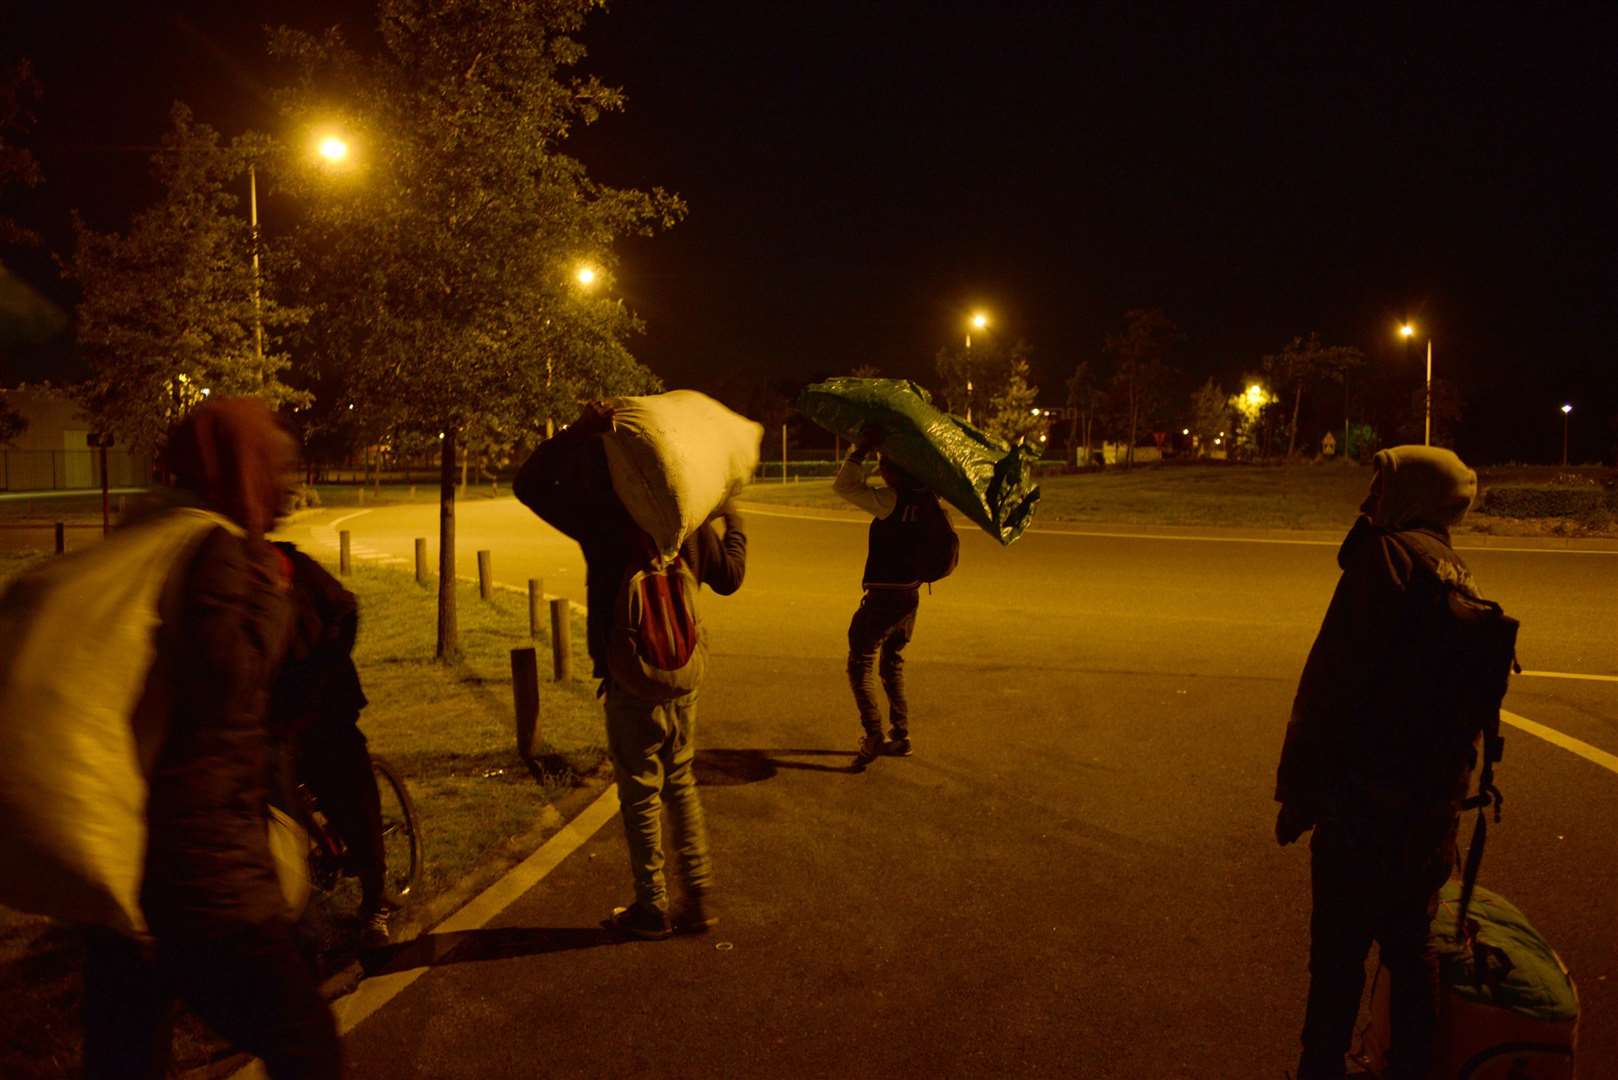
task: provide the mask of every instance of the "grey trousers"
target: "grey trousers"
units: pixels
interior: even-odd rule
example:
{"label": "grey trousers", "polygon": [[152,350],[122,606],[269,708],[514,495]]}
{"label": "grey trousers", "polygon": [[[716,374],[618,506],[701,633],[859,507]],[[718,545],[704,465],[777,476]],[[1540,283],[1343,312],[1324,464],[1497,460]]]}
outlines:
{"label": "grey trousers", "polygon": [[662,705],[631,696],[609,679],[606,687],[605,706],[608,749],[614,768],[637,902],[643,905],[668,910],[661,828],[662,809],[667,806],[673,848],[688,890],[699,895],[712,889],[712,871],[705,823],[693,769],[696,695]]}

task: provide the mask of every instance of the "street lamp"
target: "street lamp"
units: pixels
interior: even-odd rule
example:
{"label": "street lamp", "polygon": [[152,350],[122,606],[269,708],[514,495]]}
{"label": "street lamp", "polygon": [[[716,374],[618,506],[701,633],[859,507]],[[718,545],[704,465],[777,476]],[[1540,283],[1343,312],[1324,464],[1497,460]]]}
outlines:
{"label": "street lamp", "polygon": [[968,321],[968,328],[965,335],[965,347],[968,353],[967,364],[967,378],[966,389],[968,397],[965,418],[967,422],[971,423],[973,386],[970,373],[970,351],[972,342],[971,335],[972,329],[983,330],[988,326],[989,320],[986,314],[981,311],[972,313]]}
{"label": "street lamp", "polygon": [[1564,417],[1564,437],[1563,444],[1562,465],[1565,469],[1568,465],[1568,431],[1569,417],[1573,407],[1570,403],[1565,403],[1560,407]]}
{"label": "street lamp", "polygon": [[329,134],[320,138],[316,150],[319,156],[332,163],[340,163],[347,159],[349,152],[348,143],[339,136]]}
{"label": "street lamp", "polygon": [[[1425,407],[1424,412],[1424,445],[1430,445],[1432,400],[1432,340],[1430,336],[1427,341],[1426,358]],[[1415,329],[1412,324],[1406,323],[1400,327],[1400,334],[1408,340],[1415,334]]]}
{"label": "street lamp", "polygon": [[[254,303],[255,322],[254,326],[255,356],[262,365],[263,357],[262,283],[260,249],[260,233],[258,217],[256,191],[256,165],[249,160],[248,164],[249,186],[250,233],[252,248]],[[327,134],[317,139],[314,149],[316,155],[331,164],[340,164],[346,161],[350,151],[349,144],[336,134]]]}

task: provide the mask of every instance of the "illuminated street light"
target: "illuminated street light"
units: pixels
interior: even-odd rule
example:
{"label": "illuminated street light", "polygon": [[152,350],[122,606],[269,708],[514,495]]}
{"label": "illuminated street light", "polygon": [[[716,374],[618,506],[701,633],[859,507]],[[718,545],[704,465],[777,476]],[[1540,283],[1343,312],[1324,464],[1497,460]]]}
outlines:
{"label": "illuminated street light", "polygon": [[317,154],[327,161],[335,164],[345,161],[349,154],[349,144],[339,136],[329,134],[320,138],[316,148]]}
{"label": "illuminated street light", "polygon": [[[988,326],[989,322],[988,316],[982,311],[973,312],[968,321],[968,329],[965,335],[965,348],[969,352],[972,344],[971,329],[983,330]],[[972,416],[972,407],[973,384],[970,377],[970,361],[967,365],[968,374],[966,386],[967,396],[966,421],[970,424]]]}
{"label": "illuminated street light", "polygon": [[1573,406],[1569,403],[1565,403],[1560,407],[1564,417],[1564,432],[1562,464],[1565,469],[1568,465],[1568,429],[1569,419]]}
{"label": "illuminated street light", "polygon": [[[249,190],[250,231],[252,253],[255,323],[254,330],[256,357],[261,363],[264,357],[263,345],[262,284],[259,228],[256,193],[256,166],[251,160],[248,164]],[[334,165],[347,160],[349,149],[347,142],[334,134],[328,134],[319,139],[315,146],[315,154]]]}
{"label": "illuminated street light", "polygon": [[[1432,339],[1428,337],[1426,353],[1426,379],[1424,421],[1424,445],[1430,445],[1432,393]],[[1408,340],[1416,333],[1413,324],[1406,323],[1400,326],[1400,334]]]}
{"label": "illuminated street light", "polygon": [[1246,397],[1250,404],[1257,407],[1261,407],[1267,403],[1267,396],[1263,387],[1256,383],[1251,385],[1247,388]]}
{"label": "illuminated street light", "polygon": [[1041,410],[1037,408],[1031,409],[1031,414],[1036,417],[1041,415]]}
{"label": "illuminated street light", "polygon": [[578,269],[575,276],[577,281],[583,286],[588,287],[594,283],[597,277],[596,272],[592,266],[584,265]]}

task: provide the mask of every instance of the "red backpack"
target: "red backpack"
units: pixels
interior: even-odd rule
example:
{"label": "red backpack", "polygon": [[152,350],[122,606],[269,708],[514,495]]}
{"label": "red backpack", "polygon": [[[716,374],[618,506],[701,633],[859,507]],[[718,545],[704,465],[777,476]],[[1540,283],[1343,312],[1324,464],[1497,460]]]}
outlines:
{"label": "red backpack", "polygon": [[666,561],[647,539],[638,558],[630,563],[620,583],[607,650],[608,669],[613,679],[634,697],[664,703],[691,695],[698,688],[706,668],[707,648],[696,603],[699,582],[681,555]]}

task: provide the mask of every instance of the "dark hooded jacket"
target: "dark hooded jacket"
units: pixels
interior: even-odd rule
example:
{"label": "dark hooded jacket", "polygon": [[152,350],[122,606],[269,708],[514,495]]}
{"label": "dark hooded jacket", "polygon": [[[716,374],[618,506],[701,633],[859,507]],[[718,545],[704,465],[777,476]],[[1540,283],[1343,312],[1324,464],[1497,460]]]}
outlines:
{"label": "dark hooded jacket", "polygon": [[1453,587],[1477,595],[1469,570],[1450,545],[1448,527],[1463,516],[1475,490],[1475,476],[1447,451],[1404,446],[1378,455],[1378,487],[1337,553],[1342,573],[1300,679],[1277,773],[1276,800],[1301,810],[1310,821],[1371,816],[1393,819],[1446,814],[1463,795],[1473,762],[1473,737],[1453,716],[1439,644],[1445,617],[1445,589]]}
{"label": "dark hooded jacket", "polygon": [[273,738],[266,725],[268,690],[290,635],[289,567],[283,555],[261,537],[277,513],[280,469],[291,461],[291,445],[262,404],[227,400],[201,405],[170,435],[169,467],[192,497],[232,519],[247,535],[239,537],[223,527],[210,531],[165,585],[161,598],[156,661],[138,712],[158,719],[143,753],[149,763],[148,844],[141,903],[156,935],[179,931],[204,935],[285,916],[285,907],[267,840],[267,803],[271,783]]}

